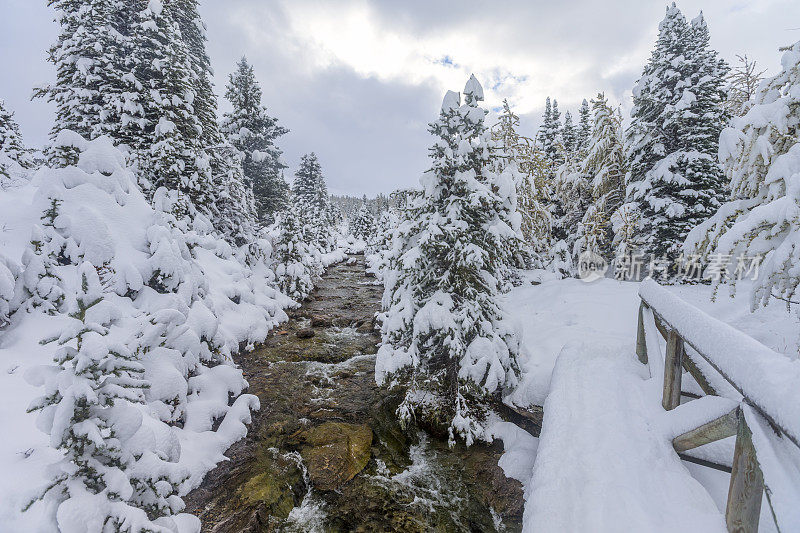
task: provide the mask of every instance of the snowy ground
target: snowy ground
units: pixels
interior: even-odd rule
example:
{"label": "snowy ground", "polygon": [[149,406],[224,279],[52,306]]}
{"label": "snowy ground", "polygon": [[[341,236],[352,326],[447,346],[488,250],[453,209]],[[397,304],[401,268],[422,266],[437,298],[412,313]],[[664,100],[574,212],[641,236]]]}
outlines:
{"label": "snowy ground", "polygon": [[[644,510],[654,504],[640,498],[651,488],[655,492],[657,479],[670,480],[671,491],[684,492],[670,497],[698,502],[693,507],[682,510],[684,518],[693,517],[696,531],[724,525],[720,515],[709,515],[709,506],[724,510],[729,478],[727,474],[679,461],[675,455],[673,461],[651,465],[624,464],[625,439],[620,440],[619,431],[626,432],[652,451],[671,440],[669,423],[659,418],[661,384],[637,375],[633,361],[639,299],[637,283],[603,279],[588,283],[577,279],[549,280],[538,272],[529,272],[528,280],[545,280],[537,285],[527,283],[514,289],[506,298],[506,307],[523,334],[522,384],[510,399],[519,405],[546,405],[544,436],[550,431],[553,446],[546,446],[494,431],[505,442],[504,470],[527,486],[526,530],[534,526],[534,514],[552,525],[560,524],[568,530],[580,530],[580,522],[595,529],[605,523],[611,532],[627,519],[640,518],[642,527],[658,523],[668,528],[675,522],[630,512],[639,504]],[[796,360],[800,343],[800,320],[780,303],[750,313],[747,286],[743,284],[732,299],[724,286],[713,303],[711,286],[677,286],[668,288],[686,301],[751,336],[774,350]],[[575,501],[563,501],[557,509],[542,510],[572,490],[597,503],[602,501],[604,481],[610,473],[599,465],[590,465],[615,451],[621,451],[621,462],[608,467],[617,470],[617,483],[604,490],[617,493],[629,510],[582,518]],[[560,383],[557,391],[550,389],[555,364],[566,345],[565,356],[557,366],[584,373],[585,386],[595,389],[583,391],[574,382],[570,394],[579,394],[568,413],[547,413],[548,407],[562,405],[555,397],[564,394],[570,380]],[[556,419],[570,418],[581,433],[555,435],[565,426],[556,426]],[[570,477],[564,468],[573,468],[571,472],[581,485],[577,487],[565,487],[561,478]],[[529,453],[543,454],[543,461],[531,467],[532,459],[525,456],[525,448]],[[762,526],[768,526],[767,507],[765,503],[762,508]],[[605,374],[599,370],[611,366],[617,371]],[[559,513],[566,518],[561,522],[552,522]],[[554,456],[562,464],[553,471]],[[615,416],[602,418],[606,408]],[[597,471],[595,478],[580,473]],[[634,432],[642,423],[651,426]]]}

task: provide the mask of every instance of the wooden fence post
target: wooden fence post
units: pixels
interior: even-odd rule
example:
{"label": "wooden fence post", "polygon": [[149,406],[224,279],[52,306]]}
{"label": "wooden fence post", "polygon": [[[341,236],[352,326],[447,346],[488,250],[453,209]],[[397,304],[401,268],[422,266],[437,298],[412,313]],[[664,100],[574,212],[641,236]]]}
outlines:
{"label": "wooden fence post", "polygon": [[748,427],[743,412],[740,417],[735,447],[726,511],[726,522],[728,532],[757,533],[764,486],[763,474],[758,463],[754,446],[752,440],[752,434]]}
{"label": "wooden fence post", "polygon": [[645,304],[642,300],[640,303],[638,314],[638,321],[636,345],[636,353],[638,358],[641,363],[646,365],[648,363],[648,359],[644,321],[644,316]]}
{"label": "wooden fence post", "polygon": [[684,345],[683,341],[674,329],[668,332],[665,359],[664,379],[662,405],[665,410],[672,410],[680,404],[681,392],[682,361],[684,353]]}

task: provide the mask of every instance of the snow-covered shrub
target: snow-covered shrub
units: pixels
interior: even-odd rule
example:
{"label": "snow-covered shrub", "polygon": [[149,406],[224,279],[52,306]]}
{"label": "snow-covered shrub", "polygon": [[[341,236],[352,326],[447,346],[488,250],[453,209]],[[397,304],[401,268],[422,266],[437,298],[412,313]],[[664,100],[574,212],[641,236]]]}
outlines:
{"label": "snow-covered shrub", "polygon": [[[44,398],[34,407],[53,414],[49,407],[82,401],[79,392],[96,404],[98,435],[90,448],[83,447],[79,454],[90,466],[94,460],[113,470],[100,472],[104,480],[99,484],[58,477],[69,490],[50,488],[63,500],[53,518],[67,532],[75,521],[110,519],[115,531],[176,531],[169,516],[181,511],[180,496],[195,486],[232,443],[244,436],[251,409],[258,408],[258,399],[242,393],[247,384],[231,357],[242,348],[263,341],[272,327],[288,318],[283,310],[293,302],[274,287],[274,274],[264,262],[238,254],[222,236],[214,232],[210,220],[190,207],[187,217],[176,218],[176,204],[185,205],[179,194],[159,187],[149,202],[138,186],[134,174],[126,166],[124,155],[104,136],[89,142],[70,132],[63,132],[58,138],[78,153],[77,166],[39,169],[30,183],[32,203],[28,210],[42,217],[20,258],[9,257],[0,273],[0,303],[7,300],[14,317],[9,329],[35,322],[44,331],[61,331],[58,363],[26,374],[46,388]],[[9,349],[37,354],[36,338],[9,336]],[[73,445],[62,439],[69,427],[53,427],[44,413],[42,426],[51,436],[54,447]],[[118,390],[115,379],[131,385],[135,392]],[[79,387],[84,371],[91,373],[89,385]],[[267,241],[258,245],[264,255],[272,252]],[[56,424],[69,422],[69,415],[55,415]],[[9,274],[16,279],[13,295],[8,289]],[[95,474],[88,472],[72,474],[85,481]],[[75,393],[63,388],[74,381]],[[54,469],[64,472],[65,462]]]}
{"label": "snow-covered shrub", "polygon": [[733,291],[742,264],[739,259],[747,261],[762,258],[757,282],[753,285],[752,308],[766,304],[772,296],[793,301],[800,283],[800,41],[785,50],[782,59],[782,72],[762,83],[745,116],[735,118],[721,134],[719,156],[729,180],[733,199],[722,206],[714,216],[693,230],[686,239],[684,253],[733,258],[727,263]]}

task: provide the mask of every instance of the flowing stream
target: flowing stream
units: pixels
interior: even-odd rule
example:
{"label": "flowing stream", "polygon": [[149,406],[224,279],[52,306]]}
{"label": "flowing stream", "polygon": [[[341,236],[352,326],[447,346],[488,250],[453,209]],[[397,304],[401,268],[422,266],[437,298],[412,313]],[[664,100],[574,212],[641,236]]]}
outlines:
{"label": "flowing stream", "polygon": [[261,410],[255,413],[247,437],[228,449],[228,460],[207,475],[202,485],[187,496],[187,509],[201,517],[204,532],[335,532],[356,531],[449,532],[520,531],[524,497],[519,482],[505,478],[497,463],[502,451],[502,444],[447,447],[446,442],[419,429],[401,430],[393,414],[399,400],[395,394],[377,387],[374,380],[374,357],[379,339],[373,328],[373,316],[379,308],[382,289],[364,271],[363,256],[352,256],[349,261],[330,268],[309,300],[291,315],[290,321],[274,331],[261,347],[238,358],[253,393],[261,399]]}

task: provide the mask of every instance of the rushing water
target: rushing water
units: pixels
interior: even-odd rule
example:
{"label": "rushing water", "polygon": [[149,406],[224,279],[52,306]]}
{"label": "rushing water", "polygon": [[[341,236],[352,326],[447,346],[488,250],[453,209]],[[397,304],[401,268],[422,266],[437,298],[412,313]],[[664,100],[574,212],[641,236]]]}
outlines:
{"label": "rushing water", "polygon": [[[249,392],[259,396],[263,408],[255,414],[247,437],[230,448],[226,454],[230,459],[209,473],[201,486],[187,496],[188,509],[201,517],[204,531],[297,532],[380,531],[519,531],[522,511],[522,490],[518,482],[506,479],[497,463],[502,447],[477,445],[448,449],[446,443],[418,429],[401,430],[393,414],[397,404],[397,396],[374,385],[374,355],[379,338],[370,325],[380,302],[381,288],[364,274],[363,258],[356,256],[356,260],[331,267],[308,302],[258,349],[238,359],[250,384]],[[328,463],[328,443],[314,440],[315,430],[324,436],[341,431],[353,431],[353,442],[360,442],[365,454],[353,479],[321,489],[312,481],[315,465]]]}

